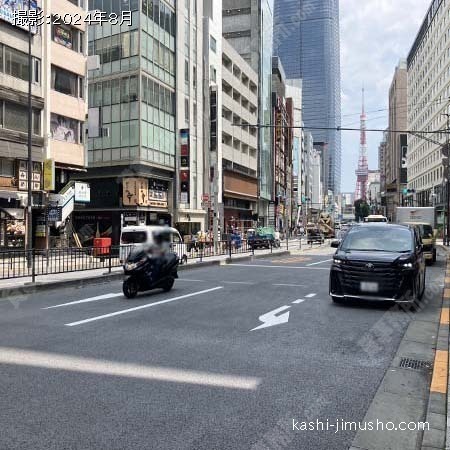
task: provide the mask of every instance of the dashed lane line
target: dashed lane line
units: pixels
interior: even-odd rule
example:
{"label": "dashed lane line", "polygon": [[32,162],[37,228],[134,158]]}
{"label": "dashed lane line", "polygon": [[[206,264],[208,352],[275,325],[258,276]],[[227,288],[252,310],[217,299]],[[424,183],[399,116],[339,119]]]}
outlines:
{"label": "dashed lane line", "polygon": [[304,266],[291,266],[285,265],[281,266],[275,265],[271,265],[249,264],[239,264],[231,263],[224,266],[225,267],[242,267],[263,268],[271,268],[269,269],[278,268],[282,268],[287,270],[294,269],[320,270],[325,270],[329,271],[331,269],[327,268],[312,267]]}
{"label": "dashed lane line", "polygon": [[333,261],[331,260],[333,259],[329,259],[325,260],[313,263],[307,265],[308,267],[313,266],[319,265],[322,264],[329,262]]}

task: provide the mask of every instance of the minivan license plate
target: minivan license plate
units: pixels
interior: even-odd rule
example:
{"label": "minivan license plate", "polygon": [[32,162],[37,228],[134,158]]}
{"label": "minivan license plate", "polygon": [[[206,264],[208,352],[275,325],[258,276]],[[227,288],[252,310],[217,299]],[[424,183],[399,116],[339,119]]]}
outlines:
{"label": "minivan license plate", "polygon": [[376,282],[361,282],[360,288],[362,292],[373,293],[377,293],[379,290],[379,284]]}

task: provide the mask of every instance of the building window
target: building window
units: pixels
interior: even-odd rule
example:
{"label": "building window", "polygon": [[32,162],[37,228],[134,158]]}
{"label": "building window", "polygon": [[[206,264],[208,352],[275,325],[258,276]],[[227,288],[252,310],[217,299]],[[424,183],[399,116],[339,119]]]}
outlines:
{"label": "building window", "polygon": [[[66,25],[58,24],[53,24],[52,29],[52,40],[57,43],[69,49],[82,53],[83,51],[83,38],[84,34],[81,31]],[[54,18],[52,22],[59,22],[61,21]]]}
{"label": "building window", "polygon": [[[4,101],[1,105],[2,112],[1,119],[1,125],[6,129],[22,132],[24,133],[28,132],[28,107],[20,104]],[[33,109],[32,116],[32,132],[36,135],[40,135],[40,111],[36,109]]]}
{"label": "building window", "polygon": [[185,119],[186,123],[189,123],[190,114],[189,111],[189,99],[187,98],[185,98]]}
{"label": "building window", "polygon": [[[8,75],[27,81],[29,77],[28,54],[4,45],[0,45],[0,71]],[[33,62],[32,67],[33,71],[32,78],[33,82],[40,83],[40,59],[33,57],[32,60]]]}
{"label": "building window", "polygon": [[51,71],[51,88],[58,92],[75,97],[83,97],[83,92],[82,88],[83,82],[83,78],[73,73],[55,66],[52,66]]}
{"label": "building window", "polygon": [[69,143],[80,143],[80,122],[74,119],[66,117],[52,113],[50,122],[51,134],[52,139],[63,141]]}
{"label": "building window", "polygon": [[215,54],[217,51],[217,44],[216,39],[212,36],[210,36],[210,48]]}
{"label": "building window", "polygon": [[0,176],[7,177],[14,177],[15,173],[14,172],[14,161],[9,159],[2,159],[4,158],[0,159]]}

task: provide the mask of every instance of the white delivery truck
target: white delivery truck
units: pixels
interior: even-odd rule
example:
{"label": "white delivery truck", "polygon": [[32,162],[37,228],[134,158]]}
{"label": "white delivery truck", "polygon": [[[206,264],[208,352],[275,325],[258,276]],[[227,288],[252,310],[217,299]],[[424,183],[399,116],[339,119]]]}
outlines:
{"label": "white delivery truck", "polygon": [[436,212],[434,207],[397,207],[397,223],[400,224],[416,226],[421,236],[425,258],[427,262],[434,263],[436,260],[436,241],[435,236]]}

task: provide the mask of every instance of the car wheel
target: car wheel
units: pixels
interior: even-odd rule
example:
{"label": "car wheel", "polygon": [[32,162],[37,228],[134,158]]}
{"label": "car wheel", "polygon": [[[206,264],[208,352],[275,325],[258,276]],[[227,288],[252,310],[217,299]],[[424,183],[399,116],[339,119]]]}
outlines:
{"label": "car wheel", "polygon": [[333,303],[338,304],[342,304],[346,301],[343,298],[334,296],[331,295],[331,300],[332,298]]}
{"label": "car wheel", "polygon": [[437,259],[437,250],[435,249],[434,248],[433,253],[432,263],[435,263]]}

